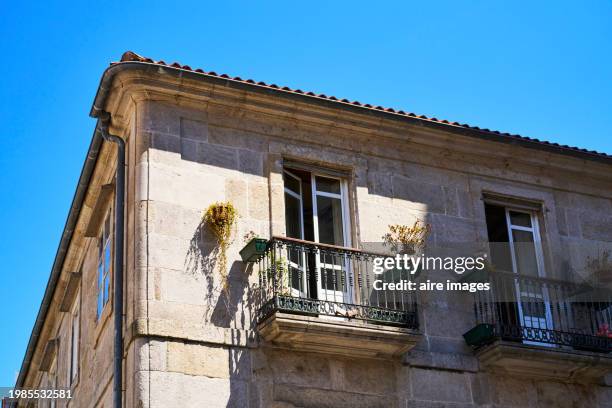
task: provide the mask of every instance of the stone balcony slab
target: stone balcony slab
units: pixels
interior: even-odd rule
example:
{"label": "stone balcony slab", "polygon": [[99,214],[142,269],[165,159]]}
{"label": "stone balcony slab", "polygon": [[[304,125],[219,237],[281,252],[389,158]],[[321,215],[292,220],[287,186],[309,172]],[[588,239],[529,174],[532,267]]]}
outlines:
{"label": "stone balcony slab", "polygon": [[608,373],[612,373],[612,358],[609,354],[575,350],[563,347],[531,345],[505,341],[497,341],[477,350],[476,355],[482,369],[500,372],[517,376],[583,383],[602,383]]}
{"label": "stone balcony slab", "polygon": [[359,320],[340,317],[314,316],[307,316],[278,312],[278,310],[258,325],[258,332],[265,342],[273,346],[304,351],[354,357],[391,359],[399,357],[415,346],[422,336],[416,330],[400,327],[369,323]]}

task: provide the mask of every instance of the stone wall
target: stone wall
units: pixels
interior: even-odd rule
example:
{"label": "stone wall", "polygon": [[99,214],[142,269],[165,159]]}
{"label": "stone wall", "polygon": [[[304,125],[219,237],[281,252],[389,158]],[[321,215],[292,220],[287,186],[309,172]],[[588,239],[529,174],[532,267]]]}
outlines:
{"label": "stone wall", "polygon": [[[251,231],[264,238],[285,233],[282,167],[285,158],[349,172],[349,201],[353,246],[380,240],[390,224],[410,224],[418,219],[433,225],[429,245],[442,246],[447,243],[487,241],[482,193],[490,192],[542,202],[541,227],[547,275],[565,278],[586,266],[585,252],[595,257],[612,248],[612,194],[608,180],[596,172],[597,165],[516,146],[491,143],[373,119],[364,127],[353,114],[327,109],[308,115],[304,106],[289,104],[284,109],[270,107],[246,93],[232,102],[221,88],[216,100],[211,90],[193,93],[186,78],[177,94],[192,92],[191,98],[168,97],[159,82],[143,95],[130,88],[128,78],[124,82],[129,104],[116,95],[113,101],[125,109],[122,119],[130,122],[128,144],[124,391],[125,407],[350,407],[494,408],[527,407],[612,407],[611,387],[512,377],[483,371],[461,336],[474,325],[470,295],[419,294],[421,342],[400,360],[359,359],[278,349],[260,342],[254,329],[256,270],[240,261],[238,252],[245,243],[242,237]],[[100,185],[113,179],[115,158],[107,146],[100,158],[65,271],[82,266],[80,378],[70,407],[110,406],[112,391],[112,312],[105,323],[96,323],[97,247],[94,239],[82,237]],[[216,201],[232,201],[240,215],[228,253],[229,291],[221,290],[214,238],[201,219],[206,208]],[[67,374],[68,316],[53,309],[46,324],[44,338],[61,337],[57,369]],[[34,388],[47,382],[46,374],[29,374],[27,384]]]}
{"label": "stone wall", "polygon": [[[565,175],[550,174],[536,167],[452,153],[452,142],[444,149],[431,149],[413,142],[400,145],[397,141],[287,120],[211,104],[198,111],[162,103],[147,102],[140,105],[138,137],[148,142],[146,160],[140,164],[143,189],[138,207],[146,206],[147,284],[147,318],[152,324],[146,344],[150,374],[144,406],[206,406],[267,407],[527,407],[579,407],[612,406],[610,388],[498,376],[479,371],[478,362],[461,337],[473,324],[470,297],[423,296],[420,304],[423,341],[400,361],[354,360],[273,349],[258,345],[253,330],[252,288],[257,280],[250,268],[239,261],[238,251],[244,244],[242,236],[250,230],[263,237],[284,233],[284,214],[282,198],[281,157],[286,157],[336,168],[350,169],[355,176],[350,182],[355,242],[378,241],[390,223],[408,224],[419,218],[433,225],[432,243],[487,241],[482,192],[488,191],[542,201],[545,209],[541,223],[550,270],[570,269],[583,262],[572,248],[578,243],[611,248],[610,230],[593,220],[611,220],[612,204],[609,192],[599,185],[601,195],[573,193]],[[213,238],[201,222],[203,211],[213,202],[230,200],[238,209],[240,217],[229,253],[229,294],[218,289],[219,275],[214,271]]]}

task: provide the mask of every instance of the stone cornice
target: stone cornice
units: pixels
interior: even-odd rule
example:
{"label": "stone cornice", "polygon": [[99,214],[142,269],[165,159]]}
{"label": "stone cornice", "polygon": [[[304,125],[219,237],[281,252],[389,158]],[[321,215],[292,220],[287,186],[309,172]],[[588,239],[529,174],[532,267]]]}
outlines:
{"label": "stone cornice", "polygon": [[[330,102],[318,104],[280,96],[271,90],[255,92],[217,84],[203,78],[198,80],[164,74],[166,69],[160,68],[155,72],[134,69],[121,71],[115,75],[105,109],[112,113],[114,128],[118,131],[125,130],[130,105],[146,101],[155,101],[189,109],[204,110],[221,110],[226,114],[239,118],[254,115],[284,121],[302,129],[312,128],[325,129],[331,138],[352,136],[368,138],[370,151],[363,151],[363,144],[355,143],[355,153],[376,156],[375,145],[389,143],[397,145],[396,152],[411,152],[415,155],[434,150],[440,155],[451,160],[461,160],[489,168],[488,162],[510,169],[521,168],[523,173],[533,173],[536,185],[539,176],[560,178],[571,184],[573,180],[596,185],[612,182],[611,166],[604,163],[552,152],[529,148],[516,144],[475,138],[425,126],[400,115],[387,114],[385,118],[373,111],[353,112]],[[272,128],[269,137],[287,138],[286,134],[276,134]],[[597,194],[590,191],[584,191],[588,194]],[[402,160],[400,156],[391,158]]]}
{"label": "stone cornice", "polygon": [[395,110],[358,103],[303,91],[247,80],[239,78],[231,78],[226,75],[218,75],[212,72],[207,73],[201,70],[194,70],[189,67],[176,64],[168,65],[161,61],[156,62],[128,52],[122,58],[121,62],[112,64],[103,74],[91,112],[91,116],[97,116],[100,111],[104,110],[105,103],[115,76],[119,73],[125,71],[138,71],[154,77],[167,76],[175,78],[178,82],[183,83],[187,81],[204,82],[225,88],[246,91],[263,95],[271,95],[295,101],[308,103],[312,105],[333,108],[338,108],[345,112],[352,112],[386,119],[393,118],[431,128],[438,129],[455,134],[461,134],[506,143],[525,146],[532,148],[581,158],[611,164],[612,156],[601,153],[573,147],[563,146],[518,135],[511,135],[467,125],[435,119]]}

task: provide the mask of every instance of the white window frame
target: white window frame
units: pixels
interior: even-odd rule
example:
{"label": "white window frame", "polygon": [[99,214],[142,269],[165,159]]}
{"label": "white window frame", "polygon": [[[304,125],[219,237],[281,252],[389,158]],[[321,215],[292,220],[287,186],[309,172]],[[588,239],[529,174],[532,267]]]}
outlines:
{"label": "white window frame", "polygon": [[300,239],[304,239],[304,231],[303,208],[303,196],[302,187],[301,182],[302,184],[302,179],[296,175],[287,170],[283,170],[283,172],[292,178],[298,181],[300,188],[299,194],[290,189],[286,186],[284,186],[284,192],[299,200],[300,206]]}
{"label": "white window frame", "polygon": [[79,374],[80,336],[80,291],[75,298],[75,302],[71,311],[70,336],[70,344],[68,374],[68,385],[71,386],[77,382]]}
{"label": "white window frame", "polygon": [[[542,244],[540,236],[537,213],[534,211],[509,206],[505,206],[505,210],[506,220],[513,272],[518,275],[519,274],[517,256],[514,244],[513,230],[528,232],[532,234],[537,267],[537,276],[543,279],[546,275],[544,268]],[[532,293],[523,291],[518,280],[515,283],[515,290],[517,298],[517,305],[520,322],[524,327],[529,328],[553,330],[553,323],[551,307],[548,293],[545,287],[541,293]],[[545,317],[541,318],[527,315],[522,306],[522,297],[541,298],[545,308]],[[530,216],[531,227],[528,227],[512,224],[510,212],[526,214]],[[523,343],[536,345],[555,346],[551,344],[531,341],[523,341]]]}
{"label": "white window frame", "polygon": [[[341,201],[342,215],[343,239],[342,247],[350,247],[351,243],[351,236],[349,212],[348,201],[348,181],[344,178],[330,175],[323,172],[318,172],[312,171],[311,176],[312,206],[313,210],[313,222],[314,238],[315,242],[319,243],[319,231],[318,218],[317,197],[320,196],[338,199]],[[346,291],[331,290],[322,288],[322,282],[323,278],[321,275],[322,269],[342,270],[344,268],[346,282],[353,281],[349,275],[353,272],[350,267],[350,261],[345,258],[343,265],[325,264],[320,260],[320,254],[316,254],[316,273],[318,274],[317,285],[317,292],[320,300],[329,300],[337,302],[352,303],[354,294],[353,288],[348,283],[346,286]],[[317,190],[316,179],[317,176],[340,181],[340,194],[325,192]]]}
{"label": "white window frame", "polygon": [[[289,267],[300,270],[302,274],[302,286],[305,290],[301,291],[296,288],[292,287],[292,282],[287,282],[289,288],[293,297],[306,297],[307,295],[306,262],[306,256],[305,251],[301,251],[301,258],[302,266],[291,261],[289,254],[289,249],[287,249],[286,260],[287,258],[287,267]],[[284,186],[284,192],[290,195],[290,196],[299,200],[300,216],[299,223],[300,221],[300,235],[299,239],[304,239],[303,198],[302,183],[302,179],[298,176],[283,168],[283,172],[288,176],[298,181],[300,189],[299,194],[290,189],[286,186]]]}

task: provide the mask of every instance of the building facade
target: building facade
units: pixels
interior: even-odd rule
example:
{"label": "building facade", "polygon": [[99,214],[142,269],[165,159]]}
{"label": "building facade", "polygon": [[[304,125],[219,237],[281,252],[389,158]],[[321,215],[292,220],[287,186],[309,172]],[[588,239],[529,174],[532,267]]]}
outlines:
{"label": "building facade", "polygon": [[[611,156],[280,87],[146,59],[129,52],[104,72],[92,111],[94,117],[110,113],[110,132],[126,141],[125,189],[122,390],[123,407],[148,407],[403,407],[439,408],[516,407],[612,407],[612,344],[606,335],[611,313],[605,289],[577,289],[577,278],[597,275],[605,286],[612,247],[612,160]],[[102,138],[96,128],[44,299],[18,379],[17,387],[70,389],[71,399],[22,402],[23,406],[113,407],[114,254],[117,147]],[[503,270],[514,300],[486,299],[475,293],[419,292],[415,296],[386,291],[375,293],[367,265],[375,254],[366,244],[379,242],[393,224],[412,226],[417,220],[430,227],[426,245],[441,247],[455,243],[506,242],[511,263]],[[225,269],[217,238],[202,216],[213,203],[230,203],[238,215],[227,246]],[[240,253],[252,235],[261,238],[265,249],[244,260]],[[580,292],[590,298],[571,301]]]}

